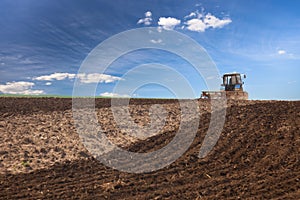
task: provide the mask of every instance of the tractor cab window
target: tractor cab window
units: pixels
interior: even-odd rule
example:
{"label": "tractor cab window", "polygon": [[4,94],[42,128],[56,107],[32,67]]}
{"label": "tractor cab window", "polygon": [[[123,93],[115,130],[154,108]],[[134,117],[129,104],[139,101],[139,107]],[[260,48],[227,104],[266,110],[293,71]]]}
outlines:
{"label": "tractor cab window", "polygon": [[241,76],[239,74],[237,75],[228,75],[223,77],[223,85],[238,85],[242,84]]}
{"label": "tractor cab window", "polygon": [[224,76],[223,79],[223,84],[226,85],[231,85],[235,84],[236,80],[235,81],[235,77],[231,76]]}
{"label": "tractor cab window", "polygon": [[236,75],[236,84],[242,84],[241,75],[237,74],[239,75]]}
{"label": "tractor cab window", "polygon": [[230,80],[230,85],[235,85],[237,81],[236,80],[236,76],[231,76],[230,78],[231,82]]}
{"label": "tractor cab window", "polygon": [[230,81],[228,76],[224,76],[223,79],[223,84],[225,85],[229,85],[229,83]]}

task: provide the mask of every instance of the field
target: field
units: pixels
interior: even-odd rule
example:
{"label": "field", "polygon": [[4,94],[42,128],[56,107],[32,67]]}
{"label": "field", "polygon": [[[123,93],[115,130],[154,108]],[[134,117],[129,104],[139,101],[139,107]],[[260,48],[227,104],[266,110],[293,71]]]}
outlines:
{"label": "field", "polygon": [[[0,97],[0,199],[127,199],[300,199],[300,101],[248,101],[228,102],[226,119],[222,133],[215,147],[205,158],[198,158],[199,150],[208,128],[211,114],[209,101],[205,100],[198,100],[201,115],[196,137],[187,152],[169,166],[154,172],[138,174],[121,172],[110,168],[102,164],[91,156],[82,143],[76,131],[72,115],[72,100],[68,98],[34,98]],[[105,129],[108,138],[117,145],[133,152],[150,152],[161,148],[170,142],[178,129],[180,120],[180,110],[177,100],[155,99],[130,99],[130,113],[135,122],[141,126],[146,126],[150,120],[149,113],[150,106],[154,104],[161,104],[167,110],[167,119],[164,127],[156,135],[144,140],[137,139],[119,130],[114,122],[110,108],[110,98],[98,98],[96,102],[96,109],[99,122]]]}

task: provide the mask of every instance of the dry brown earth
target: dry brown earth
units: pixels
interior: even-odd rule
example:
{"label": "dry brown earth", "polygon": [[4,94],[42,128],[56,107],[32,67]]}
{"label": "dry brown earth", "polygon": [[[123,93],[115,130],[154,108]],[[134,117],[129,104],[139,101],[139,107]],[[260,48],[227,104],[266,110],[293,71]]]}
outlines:
{"label": "dry brown earth", "polygon": [[[300,101],[250,101],[228,102],[226,121],[221,136],[213,150],[206,158],[200,160],[197,156],[208,127],[210,119],[210,106],[207,100],[199,100],[201,115],[197,135],[188,151],[175,162],[169,166],[158,171],[144,174],[133,174],[117,171],[105,166],[98,161],[92,158],[81,142],[75,128],[72,116],[72,99],[48,98],[0,98],[0,199],[101,199],[105,198],[116,199],[258,199],[300,199]],[[110,139],[123,148],[135,152],[147,152],[156,150],[168,144],[173,138],[178,128],[180,120],[180,112],[177,100],[141,99],[131,100],[130,112],[135,122],[141,126],[146,126],[150,119],[149,108],[154,104],[161,104],[167,110],[167,120],[163,129],[155,136],[143,141],[132,137],[118,129],[109,108],[111,99],[96,99],[96,108],[99,121],[105,129],[107,135]]]}

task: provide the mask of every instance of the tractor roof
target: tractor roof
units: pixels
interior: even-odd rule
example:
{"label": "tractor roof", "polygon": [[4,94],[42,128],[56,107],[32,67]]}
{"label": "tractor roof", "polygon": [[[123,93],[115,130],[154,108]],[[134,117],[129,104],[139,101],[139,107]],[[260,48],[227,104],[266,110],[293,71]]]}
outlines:
{"label": "tractor roof", "polygon": [[230,73],[226,73],[222,76],[230,76],[237,75],[241,75],[241,74],[237,72],[234,72]]}

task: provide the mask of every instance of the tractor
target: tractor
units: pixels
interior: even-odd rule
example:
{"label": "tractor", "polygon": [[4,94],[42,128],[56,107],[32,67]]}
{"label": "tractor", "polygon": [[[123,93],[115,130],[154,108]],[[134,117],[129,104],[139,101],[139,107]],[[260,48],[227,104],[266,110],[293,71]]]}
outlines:
{"label": "tractor", "polygon": [[201,99],[202,98],[211,99],[215,99],[219,98],[223,95],[227,95],[226,96],[227,99],[240,100],[247,100],[248,98],[248,93],[244,91],[243,90],[243,86],[244,82],[242,81],[242,77],[246,79],[246,75],[242,75],[239,73],[225,73],[222,78],[223,82],[221,85],[223,89],[219,91],[202,91]]}

